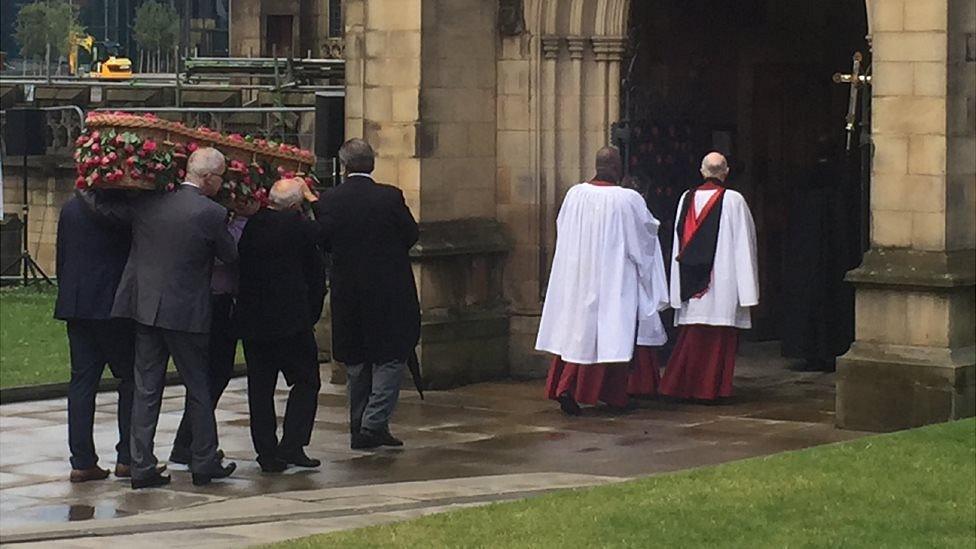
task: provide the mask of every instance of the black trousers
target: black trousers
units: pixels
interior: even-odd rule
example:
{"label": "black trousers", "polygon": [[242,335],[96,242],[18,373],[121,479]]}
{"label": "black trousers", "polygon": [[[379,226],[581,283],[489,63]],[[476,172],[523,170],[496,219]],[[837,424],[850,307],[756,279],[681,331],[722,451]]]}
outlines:
{"label": "black trousers", "polygon": [[217,434],[213,407],[210,397],[208,374],[209,335],[204,333],[195,333],[171,330],[138,324],[136,328],[136,345],[134,375],[135,386],[132,411],[131,447],[132,475],[134,479],[143,479],[155,474],[155,468],[158,462],[154,454],[154,440],[165,382],[165,376],[168,360],[171,355],[186,389],[187,406],[193,437],[191,448],[191,470],[195,473],[208,474],[217,470],[220,464],[216,458]]}
{"label": "black trousers", "polygon": [[[244,339],[244,351],[247,364],[248,392],[251,436],[259,461],[268,460],[280,455],[285,457],[309,444],[318,404],[318,394],[320,386],[320,376],[313,330],[310,325],[307,330],[291,336],[273,340]],[[283,374],[290,388],[285,414],[282,437],[279,444],[277,436],[277,419],[274,402],[275,389],[279,372]]]}
{"label": "black trousers", "polygon": [[[234,297],[229,294],[211,296],[212,312],[212,321],[209,339],[209,363],[208,375],[211,401],[214,409],[232,377],[237,347],[237,338],[234,334],[232,319],[234,303]],[[187,411],[189,400],[186,407],[177,431],[176,437],[173,444],[173,453],[189,454],[193,436]]]}
{"label": "black trousers", "polygon": [[68,392],[68,432],[71,466],[75,469],[86,469],[97,466],[98,461],[93,438],[93,427],[97,389],[106,363],[115,378],[119,379],[117,416],[119,441],[116,446],[117,463],[128,465],[130,461],[130,424],[133,394],[134,324],[127,320],[113,319],[109,320],[68,320],[67,325],[71,363],[71,374]]}

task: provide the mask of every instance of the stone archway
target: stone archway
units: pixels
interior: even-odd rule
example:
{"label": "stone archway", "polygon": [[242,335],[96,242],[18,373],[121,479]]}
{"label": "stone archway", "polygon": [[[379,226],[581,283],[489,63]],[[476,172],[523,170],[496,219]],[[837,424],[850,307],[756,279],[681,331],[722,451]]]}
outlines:
{"label": "stone archway", "polygon": [[[886,430],[976,414],[974,325],[976,221],[973,214],[976,189],[973,60],[965,45],[976,33],[976,7],[973,2],[942,0],[906,3],[900,0],[866,0],[868,27],[873,39],[874,73],[872,130],[874,141],[871,247],[862,266],[848,276],[857,288],[856,343],[839,364],[837,418],[841,427]],[[530,352],[554,240],[553,221],[564,190],[587,175],[581,161],[609,140],[609,123],[617,118],[619,77],[630,8],[628,0],[525,0],[526,35],[502,39],[498,70],[498,156],[499,219],[515,233],[515,248],[506,265],[505,293],[512,305],[510,365],[514,373],[537,374],[542,363]],[[513,160],[501,153],[518,150]]]}

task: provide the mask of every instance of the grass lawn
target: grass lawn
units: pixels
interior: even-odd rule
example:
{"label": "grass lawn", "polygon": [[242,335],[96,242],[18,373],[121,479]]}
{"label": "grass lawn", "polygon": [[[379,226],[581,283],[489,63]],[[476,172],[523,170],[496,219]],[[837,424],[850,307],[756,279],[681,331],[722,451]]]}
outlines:
{"label": "grass lawn", "polygon": [[403,523],[312,537],[273,545],[277,549],[396,546],[419,547],[843,547],[955,547],[971,549],[976,545],[976,420],[971,419],[845,443],[638,480],[619,485],[562,492],[527,500],[435,515]]}
{"label": "grass lawn", "polygon": [[[53,314],[56,290],[45,286],[36,286],[27,288],[15,287],[0,288],[0,388],[61,382],[67,382],[70,378],[70,356],[64,322],[54,319]],[[239,344],[236,363],[243,363],[243,353]],[[111,373],[106,366],[103,377],[110,377]],[[171,361],[168,369],[173,370],[174,366]]]}
{"label": "grass lawn", "polygon": [[56,290],[43,286],[25,287],[7,287],[0,289],[0,387],[6,387],[66,381],[70,378],[70,360],[64,323],[53,318]]}

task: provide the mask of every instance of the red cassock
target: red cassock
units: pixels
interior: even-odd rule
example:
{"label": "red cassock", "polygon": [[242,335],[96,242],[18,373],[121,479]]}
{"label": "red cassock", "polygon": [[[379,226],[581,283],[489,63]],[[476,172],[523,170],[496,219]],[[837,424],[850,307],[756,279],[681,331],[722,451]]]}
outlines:
{"label": "red cassock", "polygon": [[736,327],[700,325],[685,325],[679,327],[678,337],[673,351],[660,384],[660,393],[669,397],[706,400],[732,396],[734,371],[738,340],[738,333]]}
{"label": "red cassock", "polygon": [[657,392],[659,381],[659,361],[656,347],[636,346],[630,365],[589,364],[583,365],[564,362],[560,357],[555,357],[549,370],[546,389],[546,397],[554,401],[561,395],[569,392],[579,404],[595,405],[601,401],[611,406],[622,407],[628,405],[628,396],[654,396]]}

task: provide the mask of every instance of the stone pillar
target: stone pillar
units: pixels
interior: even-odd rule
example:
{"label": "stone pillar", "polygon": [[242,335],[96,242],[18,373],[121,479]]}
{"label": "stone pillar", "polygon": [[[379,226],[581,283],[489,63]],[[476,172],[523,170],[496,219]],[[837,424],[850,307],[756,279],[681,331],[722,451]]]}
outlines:
{"label": "stone pillar", "polygon": [[887,431],[974,415],[976,411],[974,343],[976,304],[975,212],[976,208],[976,144],[973,119],[976,74],[971,49],[976,27],[976,9],[972,0],[876,0],[873,4],[873,136],[875,147],[872,183],[872,247],[861,266],[847,277],[856,285],[856,342],[838,364],[837,395],[837,424],[844,428]]}
{"label": "stone pillar", "polygon": [[592,39],[595,56],[600,70],[603,74],[603,87],[602,91],[604,110],[602,130],[608,138],[610,125],[618,120],[620,115],[620,67],[625,49],[626,37],[599,36]]}
{"label": "stone pillar", "polygon": [[583,60],[587,39],[579,36],[566,38],[569,54],[569,67],[560,71],[565,73],[563,81],[558,84],[558,91],[560,103],[559,108],[560,115],[557,119],[557,132],[560,137],[560,141],[557,147],[559,153],[560,175],[558,198],[559,203],[569,187],[579,182],[581,177],[582,156],[584,152],[583,119]]}
{"label": "stone pillar", "polygon": [[[554,252],[555,240],[555,221],[557,206],[558,154],[556,148],[556,120],[558,115],[557,78],[558,59],[560,51],[560,38],[551,36],[542,37],[543,60],[541,90],[543,108],[542,125],[542,174],[543,188],[540,221],[542,236],[541,241],[545,248],[540,255],[540,260],[548,265]],[[541,271],[538,276],[542,276]]]}

